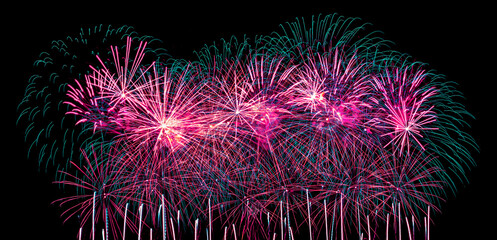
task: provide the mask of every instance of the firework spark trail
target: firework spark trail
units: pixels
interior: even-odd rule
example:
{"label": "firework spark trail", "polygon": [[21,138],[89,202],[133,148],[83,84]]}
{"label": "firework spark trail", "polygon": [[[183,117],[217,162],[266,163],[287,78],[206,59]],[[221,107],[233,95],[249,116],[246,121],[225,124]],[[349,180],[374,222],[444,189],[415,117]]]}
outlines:
{"label": "firework spark trail", "polygon": [[[422,138],[422,131],[431,130],[438,130],[434,127],[426,127],[436,121],[436,113],[432,111],[433,107],[427,104],[429,98],[436,94],[436,89],[433,87],[427,89],[423,89],[423,83],[426,77],[423,70],[411,69],[407,67],[404,69],[395,69],[393,74],[387,70],[385,76],[373,76],[375,87],[381,94],[384,106],[385,116],[375,119],[380,123],[377,129],[385,128],[388,132],[380,136],[391,136],[391,140],[386,145],[393,145],[399,147],[398,151],[394,148],[394,152],[402,153],[405,147],[409,155],[411,142],[417,143],[420,148],[424,151],[424,147],[418,138]],[[379,102],[380,98],[375,100]]]}
{"label": "firework spark trail", "polygon": [[[126,45],[112,45],[106,56],[95,55],[96,62],[65,88],[65,117],[75,116],[74,124],[81,127],[89,137],[81,147],[81,162],[69,157],[66,169],[58,172],[63,178],[58,183],[77,188],[78,194],[57,200],[62,206],[71,205],[63,214],[69,218],[82,215],[82,227],[89,220],[105,221],[104,237],[124,235],[127,228],[140,235],[143,227],[161,226],[163,239],[169,231],[174,239],[180,232],[180,225],[195,227],[195,239],[200,231],[198,218],[208,219],[208,239],[212,237],[212,223],[220,221],[224,227],[225,238],[230,226],[242,236],[275,238],[277,234],[291,239],[305,221],[311,238],[323,222],[319,219],[324,214],[325,230],[328,237],[328,222],[332,222],[331,235],[340,235],[343,240],[347,230],[355,229],[360,236],[374,237],[377,232],[371,232],[370,221],[384,220],[387,224],[387,239],[390,217],[400,225],[401,216],[407,219],[409,239],[414,232],[414,224],[429,226],[429,220],[420,220],[426,209],[439,211],[438,204],[445,196],[447,187],[453,189],[453,174],[464,174],[464,166],[473,162],[468,149],[475,147],[473,139],[461,130],[466,111],[449,96],[451,87],[439,81],[440,77],[420,63],[405,64],[411,59],[399,53],[379,51],[385,42],[371,33],[362,38],[357,34],[365,28],[355,20],[330,15],[323,18],[319,17],[308,28],[299,20],[284,27],[282,32],[255,39],[255,48],[246,39],[240,43],[234,38],[220,46],[207,47],[197,53],[198,61],[147,59],[151,47],[146,41],[139,41],[138,47],[128,35]],[[35,119],[38,110],[29,108],[22,110],[19,118]],[[33,90],[27,90],[23,106],[32,98]],[[31,147],[37,147],[39,136],[52,127],[41,130]],[[453,133],[463,136],[463,141],[454,141]],[[26,134],[31,136],[32,124],[26,128]],[[455,157],[449,154],[454,149],[460,149]],[[406,216],[412,216],[412,229]],[[118,220],[124,218],[123,231]],[[177,231],[173,219],[177,220]]]}

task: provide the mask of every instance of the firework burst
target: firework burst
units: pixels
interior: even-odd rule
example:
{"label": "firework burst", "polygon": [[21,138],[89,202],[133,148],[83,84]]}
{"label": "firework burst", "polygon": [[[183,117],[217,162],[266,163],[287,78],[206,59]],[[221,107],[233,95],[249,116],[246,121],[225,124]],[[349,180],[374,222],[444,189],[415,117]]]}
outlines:
{"label": "firework burst", "polygon": [[[453,175],[460,177],[468,163],[473,163],[468,149],[476,147],[472,138],[460,129],[467,111],[450,97],[452,88],[425,65],[392,50],[382,51],[386,42],[373,33],[359,34],[366,26],[353,19],[331,15],[317,18],[309,28],[300,19],[269,36],[256,38],[252,45],[247,38],[240,42],[234,38],[220,45],[207,47],[197,53],[198,61],[171,60],[165,61],[161,52],[151,49],[145,38],[136,40],[124,33],[128,41],[111,46],[109,51],[94,56],[94,64],[79,72],[75,82],[60,84],[59,91],[63,92],[58,109],[64,119],[71,117],[73,126],[79,127],[78,146],[68,146],[69,125],[63,135],[64,141],[60,150],[54,142],[51,148],[51,160],[58,159],[65,168],[59,171],[61,178],[57,183],[76,188],[76,194],[56,201],[66,208],[63,214],[67,219],[80,215],[82,229],[91,222],[93,239],[98,225],[103,225],[105,239],[125,237],[126,227],[140,237],[145,227],[160,229],[163,237],[170,236],[174,238],[181,232],[180,226],[193,229],[197,238],[199,219],[207,219],[207,235],[211,240],[213,223],[219,223],[224,229],[225,239],[229,228],[235,237],[275,239],[276,235],[291,238],[308,228],[311,240],[321,228],[329,235],[329,229],[340,229],[341,240],[345,233],[355,231],[371,239],[380,235],[370,227],[371,222],[385,222],[388,230],[390,215],[399,225],[395,229],[401,237],[401,216],[405,216],[410,238],[415,226],[429,225],[429,208],[437,212],[448,188],[454,188]],[[46,92],[36,89],[33,82],[27,89],[19,119],[27,118],[26,137],[32,136],[35,118],[48,112],[49,104],[42,108],[27,106]],[[29,149],[38,147],[41,134],[53,127],[51,123],[39,132]],[[71,150],[71,158],[59,158],[58,151],[65,157],[67,149]],[[464,137],[464,141],[454,141],[454,133]],[[459,148],[455,157],[449,153]],[[46,153],[48,144],[41,148]]]}

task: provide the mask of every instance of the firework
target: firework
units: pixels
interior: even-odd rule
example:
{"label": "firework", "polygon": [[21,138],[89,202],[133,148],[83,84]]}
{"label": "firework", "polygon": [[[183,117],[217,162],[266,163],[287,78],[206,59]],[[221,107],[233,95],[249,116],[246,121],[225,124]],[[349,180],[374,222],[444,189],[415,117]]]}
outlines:
{"label": "firework", "polygon": [[[469,150],[476,147],[472,138],[462,130],[467,111],[451,97],[453,87],[425,65],[393,50],[382,50],[386,44],[375,32],[367,33],[364,24],[335,15],[313,18],[311,27],[306,27],[301,19],[268,36],[255,38],[254,43],[233,39],[197,51],[198,59],[190,61],[166,58],[161,49],[151,47],[146,38],[133,37],[137,33],[121,30],[110,32],[127,38],[126,42],[117,42],[106,51],[95,55],[92,65],[84,67],[74,63],[78,70],[73,82],[57,82],[55,77],[50,79],[47,87],[40,87],[35,75],[20,106],[20,119],[26,119],[26,141],[31,138],[30,153],[39,149],[39,162],[57,162],[64,170],[58,170],[59,184],[76,188],[76,194],[55,201],[67,209],[62,213],[67,219],[81,215],[81,229],[87,229],[91,218],[91,237],[101,226],[104,239],[124,238],[128,229],[142,237],[145,229],[150,228],[150,239],[159,232],[162,238],[179,236],[183,228],[191,228],[196,240],[202,223],[207,225],[207,238],[212,240],[213,222],[224,226],[224,239],[232,232],[234,237],[275,239],[277,234],[282,239],[306,234],[313,240],[323,228],[327,237],[344,239],[346,232],[355,232],[370,239],[381,236],[371,225],[385,223],[387,240],[391,224],[399,238],[404,234],[413,239],[415,230],[424,225],[429,236],[430,209],[437,211],[448,190],[455,188],[453,179],[463,177],[467,165],[473,163]],[[61,136],[50,145],[54,122],[39,127],[34,121],[47,114],[60,115]],[[57,108],[53,110],[50,90],[58,93]],[[53,65],[49,57],[36,64]],[[32,104],[42,96],[44,105]],[[455,141],[456,133],[463,141]]]}

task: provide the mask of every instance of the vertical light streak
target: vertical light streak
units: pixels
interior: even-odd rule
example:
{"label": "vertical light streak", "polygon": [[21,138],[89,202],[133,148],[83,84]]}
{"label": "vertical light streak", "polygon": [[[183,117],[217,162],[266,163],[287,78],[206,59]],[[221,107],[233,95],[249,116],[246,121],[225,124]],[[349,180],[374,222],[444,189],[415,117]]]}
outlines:
{"label": "vertical light streak", "polygon": [[341,227],[341,240],[344,240],[344,227],[343,210],[343,197],[341,194],[340,203],[340,211]]}
{"label": "vertical light streak", "polygon": [[327,203],[325,198],[324,203],[324,207],[325,223],[325,240],[329,240],[328,227],[328,222],[327,218],[328,220],[327,213]]}
{"label": "vertical light streak", "polygon": [[174,227],[175,229],[174,225],[174,222],[171,216],[170,218],[170,222],[172,231],[173,239],[174,240],[176,240],[175,232]]}
{"label": "vertical light streak", "polygon": [[281,223],[280,221],[281,231],[281,240],[285,239],[284,238],[283,229],[284,225],[283,214],[283,207],[282,200],[280,200],[280,217]]}
{"label": "vertical light streak", "polygon": [[95,238],[95,204],[96,192],[94,192],[93,196],[92,213],[92,240],[96,239]]}
{"label": "vertical light streak", "polygon": [[309,239],[312,240],[312,232],[311,221],[310,208],[309,193],[308,189],[306,189],[306,193],[307,207],[308,218],[309,230]]}
{"label": "vertical light streak", "polygon": [[198,217],[195,221],[194,236],[194,240],[198,240],[198,226],[199,220]]}
{"label": "vertical light streak", "polygon": [[398,203],[397,206],[398,206],[398,210],[399,212],[397,213],[398,219],[399,223],[398,221],[399,227],[399,240],[402,240],[402,225],[400,217],[400,203]]}
{"label": "vertical light streak", "polygon": [[267,218],[268,230],[268,236],[270,236],[271,229],[270,228],[270,214],[268,210],[267,214]]}
{"label": "vertical light streak", "polygon": [[142,222],[143,205],[143,203],[142,203],[139,208],[138,210],[139,212],[139,223],[138,236],[138,240],[142,239],[141,238]]}
{"label": "vertical light streak", "polygon": [[[287,228],[290,228],[290,219],[289,210],[290,208],[289,203],[289,199],[288,190],[287,193],[287,200],[286,198],[287,202],[286,200],[287,205],[286,212],[287,210],[287,215],[286,220],[287,224]],[[289,240],[291,240],[291,237],[290,232],[288,236]]]}
{"label": "vertical light streak", "polygon": [[407,228],[409,239],[409,240],[413,240],[411,232],[411,228],[410,226],[408,217],[407,216],[405,217]]}
{"label": "vertical light streak", "polygon": [[177,223],[178,233],[180,230],[180,210],[178,210],[177,213]]}
{"label": "vertical light streak", "polygon": [[165,211],[165,203],[164,196],[162,193],[161,198],[162,215],[162,228],[163,236],[163,240],[166,240],[166,230],[167,228],[166,229],[167,224],[166,226],[165,214],[166,216]]}
{"label": "vertical light streak", "polygon": [[402,239],[401,232],[401,216],[400,203],[398,203],[398,229],[399,235],[398,233],[399,239],[400,240]]}
{"label": "vertical light streak", "polygon": [[427,218],[425,215],[423,219],[424,223],[424,232],[425,240],[428,240],[428,231],[427,222]]}
{"label": "vertical light streak", "polygon": [[390,215],[391,214],[387,213],[386,229],[386,240],[390,239],[389,238],[389,223]]}
{"label": "vertical light streak", "polygon": [[428,206],[427,221],[427,240],[430,240],[430,206]]}
{"label": "vertical light streak", "polygon": [[109,209],[105,208],[105,226],[106,238],[104,239],[109,239],[108,234],[109,230],[108,221],[109,223],[108,214],[108,210]]}
{"label": "vertical light streak", "polygon": [[415,219],[413,214],[411,218],[412,222],[412,238],[415,239]]}
{"label": "vertical light streak", "polygon": [[123,227],[123,240],[125,240],[126,232],[126,227],[127,217],[128,207],[128,203],[126,203],[125,208],[124,220]]}
{"label": "vertical light streak", "polygon": [[209,232],[208,234],[209,240],[212,240],[212,225],[211,208],[211,200],[209,197],[208,202],[208,209],[209,225]]}
{"label": "vertical light streak", "polygon": [[234,239],[237,240],[237,236],[236,229],[234,224],[232,224],[233,230]]}

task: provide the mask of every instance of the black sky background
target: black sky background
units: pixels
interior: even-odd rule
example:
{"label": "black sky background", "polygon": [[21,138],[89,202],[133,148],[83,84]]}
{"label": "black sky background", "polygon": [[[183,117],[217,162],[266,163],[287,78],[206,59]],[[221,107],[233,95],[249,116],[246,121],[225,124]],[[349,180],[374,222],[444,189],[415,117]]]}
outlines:
{"label": "black sky background", "polygon": [[411,54],[416,60],[429,63],[431,67],[446,75],[448,80],[457,82],[466,99],[464,103],[477,120],[468,120],[473,127],[470,131],[482,150],[474,155],[477,165],[469,174],[470,184],[460,186],[456,196],[449,196],[442,208],[443,213],[436,216],[431,239],[488,239],[496,236],[496,171],[494,167],[496,159],[494,120],[497,92],[495,87],[496,77],[495,39],[496,21],[488,5],[447,5],[422,3],[402,4],[365,4],[353,2],[347,5],[330,1],[325,4],[298,2],[271,5],[249,2],[201,6],[191,3],[180,6],[163,3],[143,3],[102,6],[77,3],[71,7],[22,4],[16,4],[8,10],[13,13],[2,17],[3,30],[1,34],[3,63],[2,105],[9,108],[1,114],[10,119],[2,134],[6,143],[0,167],[2,175],[1,196],[2,201],[0,219],[7,223],[2,224],[2,239],[76,239],[77,226],[71,223],[62,224],[61,210],[51,202],[61,195],[57,187],[52,183],[54,176],[50,173],[39,172],[36,161],[26,159],[27,145],[23,141],[23,129],[15,126],[16,108],[23,95],[33,62],[41,51],[51,46],[51,41],[79,33],[79,29],[101,23],[110,23],[116,26],[123,24],[134,26],[137,33],[155,36],[164,41],[164,46],[174,58],[194,59],[193,51],[222,38],[263,35],[279,29],[278,25],[302,17],[336,12],[347,17],[358,17],[374,25],[369,29],[382,30],[385,38],[396,43],[395,49]]}

